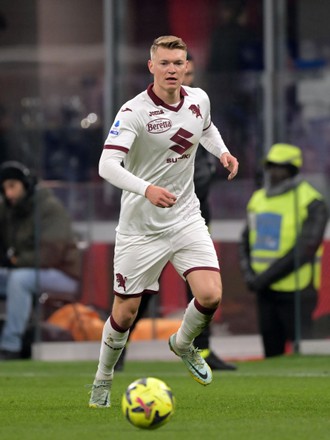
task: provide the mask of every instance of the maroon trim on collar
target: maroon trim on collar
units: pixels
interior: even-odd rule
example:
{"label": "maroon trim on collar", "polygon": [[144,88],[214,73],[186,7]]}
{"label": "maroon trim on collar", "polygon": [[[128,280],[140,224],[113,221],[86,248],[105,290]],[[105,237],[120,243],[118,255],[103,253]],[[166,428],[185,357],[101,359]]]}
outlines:
{"label": "maroon trim on collar", "polygon": [[125,147],[116,145],[109,144],[105,144],[104,147],[104,149],[112,149],[122,151],[126,153],[130,150],[129,149]]}
{"label": "maroon trim on collar", "polygon": [[178,112],[181,108],[184,102],[184,96],[187,96],[188,94],[185,89],[182,86],[180,90],[180,95],[181,99],[179,105],[175,107],[167,104],[160,98],[154,93],[153,89],[152,89],[154,84],[153,83],[148,86],[147,91],[148,94],[150,98],[157,106],[161,106],[169,110],[176,112]]}

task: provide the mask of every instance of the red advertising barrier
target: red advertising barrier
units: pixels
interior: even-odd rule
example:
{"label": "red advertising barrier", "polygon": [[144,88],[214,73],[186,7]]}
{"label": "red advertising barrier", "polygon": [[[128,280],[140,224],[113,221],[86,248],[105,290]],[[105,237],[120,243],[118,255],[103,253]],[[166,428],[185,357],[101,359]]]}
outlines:
{"label": "red advertising barrier", "polygon": [[[238,332],[252,332],[256,329],[254,309],[254,295],[248,292],[241,276],[238,262],[237,243],[222,243],[216,242],[215,246],[219,256],[224,288],[224,296],[222,305],[214,318],[217,323],[223,318],[227,321],[235,322],[232,326]],[[88,251],[83,277],[83,290],[82,303],[92,305],[110,312],[113,296],[113,244],[99,243],[93,243]],[[172,265],[168,264],[161,275],[159,297],[160,315],[164,317],[172,316],[185,309],[187,302],[186,287],[185,283],[176,272]],[[318,303],[314,313],[314,320],[330,314],[330,278],[327,270],[330,266],[330,241],[325,241],[324,246],[324,253],[322,263],[322,277]]]}

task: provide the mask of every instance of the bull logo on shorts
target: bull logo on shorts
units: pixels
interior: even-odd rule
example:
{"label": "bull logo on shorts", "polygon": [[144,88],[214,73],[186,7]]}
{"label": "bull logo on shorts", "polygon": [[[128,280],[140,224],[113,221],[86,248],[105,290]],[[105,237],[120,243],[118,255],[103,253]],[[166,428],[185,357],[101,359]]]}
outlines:
{"label": "bull logo on shorts", "polygon": [[120,287],[124,289],[125,292],[126,290],[126,280],[128,279],[121,274],[120,273],[116,273],[116,281],[118,285],[119,289]]}
{"label": "bull logo on shorts", "polygon": [[198,105],[194,104],[192,104],[191,106],[190,104],[189,110],[191,110],[194,116],[195,114],[196,118],[201,117],[199,118],[203,119],[200,109],[199,103]]}

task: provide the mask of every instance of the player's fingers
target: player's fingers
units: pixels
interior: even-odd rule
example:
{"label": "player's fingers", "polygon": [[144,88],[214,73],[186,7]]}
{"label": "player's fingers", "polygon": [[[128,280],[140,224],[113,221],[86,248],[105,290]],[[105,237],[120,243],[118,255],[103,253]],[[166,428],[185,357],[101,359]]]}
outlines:
{"label": "player's fingers", "polygon": [[232,180],[237,174],[238,170],[236,166],[230,173],[228,177],[228,180]]}
{"label": "player's fingers", "polygon": [[169,198],[169,196],[165,196],[159,200],[156,204],[157,207],[165,208],[169,208],[173,206],[176,202],[176,198],[175,197],[171,195]]}
{"label": "player's fingers", "polygon": [[222,164],[224,168],[228,168],[230,166],[229,162],[228,162],[226,157],[222,160]]}

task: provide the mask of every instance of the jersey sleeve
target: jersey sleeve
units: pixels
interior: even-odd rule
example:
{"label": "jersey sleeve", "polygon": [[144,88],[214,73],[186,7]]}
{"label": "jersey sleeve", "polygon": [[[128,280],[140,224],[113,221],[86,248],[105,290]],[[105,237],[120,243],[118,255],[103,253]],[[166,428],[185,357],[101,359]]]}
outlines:
{"label": "jersey sleeve", "polygon": [[123,149],[112,148],[106,144],[101,155],[99,163],[99,172],[100,176],[118,188],[144,196],[145,196],[145,192],[150,183],[134,175],[123,167],[121,164],[124,159],[127,152]]}
{"label": "jersey sleeve", "polygon": [[211,111],[210,100],[206,92],[200,89],[204,96],[206,108],[205,117],[204,127],[202,136],[200,142],[205,149],[214,155],[219,158],[224,153],[229,151],[225,144],[219,131],[216,126],[212,123],[211,118]]}
{"label": "jersey sleeve", "polygon": [[139,133],[139,125],[138,112],[131,109],[129,101],[118,112],[105,141],[104,148],[99,161],[99,172],[100,176],[118,188],[144,196],[146,189],[150,183],[136,176],[124,168],[122,165],[126,155],[130,149]]}
{"label": "jersey sleeve", "polygon": [[229,153],[229,151],[225,144],[219,131],[215,125],[211,122],[208,128],[204,131],[200,141],[204,148],[208,151],[214,155],[219,158],[224,153]]}
{"label": "jersey sleeve", "polygon": [[105,141],[105,145],[112,145],[119,146],[128,150],[130,149],[135,140],[139,133],[138,112],[131,109],[128,104],[123,106],[117,114],[112,125],[110,129],[107,137]]}

